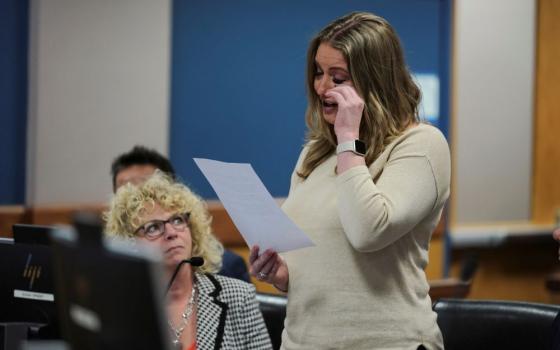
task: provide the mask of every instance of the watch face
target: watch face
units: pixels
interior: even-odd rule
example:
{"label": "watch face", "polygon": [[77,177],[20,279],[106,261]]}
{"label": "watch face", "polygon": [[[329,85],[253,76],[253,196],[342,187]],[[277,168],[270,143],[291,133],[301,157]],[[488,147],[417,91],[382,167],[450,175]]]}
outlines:
{"label": "watch face", "polygon": [[366,152],[366,148],[365,143],[359,140],[355,140],[355,148],[356,152],[357,152],[361,154],[365,154]]}

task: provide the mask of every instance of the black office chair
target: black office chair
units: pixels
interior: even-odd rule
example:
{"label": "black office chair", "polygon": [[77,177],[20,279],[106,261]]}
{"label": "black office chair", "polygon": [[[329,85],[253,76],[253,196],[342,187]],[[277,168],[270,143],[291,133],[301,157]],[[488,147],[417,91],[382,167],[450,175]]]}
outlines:
{"label": "black office chair", "polygon": [[538,350],[551,349],[553,333],[553,321],[560,310],[560,306],[527,302],[470,300],[462,299],[440,299],[434,303],[433,309],[438,315],[437,321],[442,333],[446,350],[458,350],[489,349],[496,350],[505,349],[510,350],[525,349]]}
{"label": "black office chair", "polygon": [[287,297],[283,295],[279,295],[262,293],[257,293],[256,297],[261,311],[263,315],[265,323],[272,341],[273,349],[276,350],[280,349],[282,332],[284,327],[284,321],[286,314]]}

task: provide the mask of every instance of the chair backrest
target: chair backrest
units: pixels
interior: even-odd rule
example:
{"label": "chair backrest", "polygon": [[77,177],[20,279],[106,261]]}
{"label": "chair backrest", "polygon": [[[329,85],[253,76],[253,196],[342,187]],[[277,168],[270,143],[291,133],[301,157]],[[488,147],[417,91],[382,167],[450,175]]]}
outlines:
{"label": "chair backrest", "polygon": [[272,343],[274,350],[280,349],[282,332],[284,328],[284,321],[286,314],[287,297],[283,295],[279,295],[262,293],[257,293],[256,297],[261,311],[263,315]]}
{"label": "chair backrest", "polygon": [[440,299],[434,303],[433,309],[438,315],[437,321],[442,333],[446,350],[479,349],[491,349],[496,350],[503,349],[514,350],[518,349],[547,350],[551,348],[552,342],[554,320],[560,310],[560,306],[545,304],[508,301],[493,301],[454,299]]}

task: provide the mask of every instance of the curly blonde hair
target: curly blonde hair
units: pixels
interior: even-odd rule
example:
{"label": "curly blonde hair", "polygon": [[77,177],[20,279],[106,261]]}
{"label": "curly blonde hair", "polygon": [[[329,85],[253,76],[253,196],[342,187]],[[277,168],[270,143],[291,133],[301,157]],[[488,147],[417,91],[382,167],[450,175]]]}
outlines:
{"label": "curly blonde hair", "polygon": [[211,223],[212,219],[207,209],[206,203],[183,184],[174,181],[158,169],[146,182],[138,186],[128,184],[120,187],[111,200],[108,211],[103,214],[106,224],[105,232],[109,235],[125,238],[134,236],[134,232],[141,223],[140,219],[143,215],[157,204],[166,211],[176,213],[189,213],[189,226],[192,238],[192,255],[202,257],[205,263],[200,267],[194,267],[195,271],[206,273],[215,273],[220,270],[222,262],[223,246],[211,232]]}
{"label": "curly blonde hair", "polygon": [[420,121],[418,115],[418,107],[421,97],[420,90],[413,80],[405,61],[399,38],[394,30],[386,20],[373,14],[365,12],[354,12],[337,19],[328,25],[314,37],[310,43],[307,55],[306,81],[308,98],[308,105],[306,113],[307,135],[309,150],[297,175],[306,179],[313,170],[334,153],[337,141],[333,126],[327,123],[322,116],[322,104],[314,89],[315,75],[317,68],[315,57],[319,47],[323,42],[340,51],[347,62],[350,76],[356,90],[364,100],[364,110],[360,128],[360,139],[366,143],[367,149],[365,160],[368,167],[382,153],[386,145],[396,138],[409,126]]}

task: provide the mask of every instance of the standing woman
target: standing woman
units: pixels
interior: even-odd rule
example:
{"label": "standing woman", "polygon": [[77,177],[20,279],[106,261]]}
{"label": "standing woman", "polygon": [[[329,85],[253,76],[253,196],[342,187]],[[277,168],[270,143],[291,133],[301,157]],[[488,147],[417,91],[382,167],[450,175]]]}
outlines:
{"label": "standing woman", "polygon": [[[266,327],[255,297],[255,289],[253,285],[237,279],[216,275],[221,265],[223,247],[211,232],[211,219],[203,201],[182,184],[176,182],[158,170],[147,181],[135,186],[129,183],[118,189],[111,202],[109,211],[105,215],[107,221],[106,232],[122,237],[136,240],[153,247],[161,252],[167,281],[173,281],[168,290],[166,302],[170,335],[177,348],[183,350],[238,349],[253,349],[268,350],[272,348]],[[185,258],[200,257],[204,259],[203,266],[182,265],[175,276],[176,269]]]}
{"label": "standing woman", "polygon": [[282,349],[443,349],[443,343],[428,293],[429,287],[424,270],[428,262],[428,251],[431,234],[440,219],[443,207],[449,195],[450,175],[450,156],[447,142],[439,130],[418,120],[418,107],[421,95],[406,65],[399,40],[393,28],[382,18],[369,13],[351,13],[336,20],[323,29],[310,43],[307,59],[308,106],[306,116],[308,129],[307,142],[300,156],[292,176],[290,191],[282,209],[316,243],[315,247],[287,253],[281,257],[274,251],[259,252],[259,246],[252,247],[250,273],[288,293],[288,304],[282,343]]}

